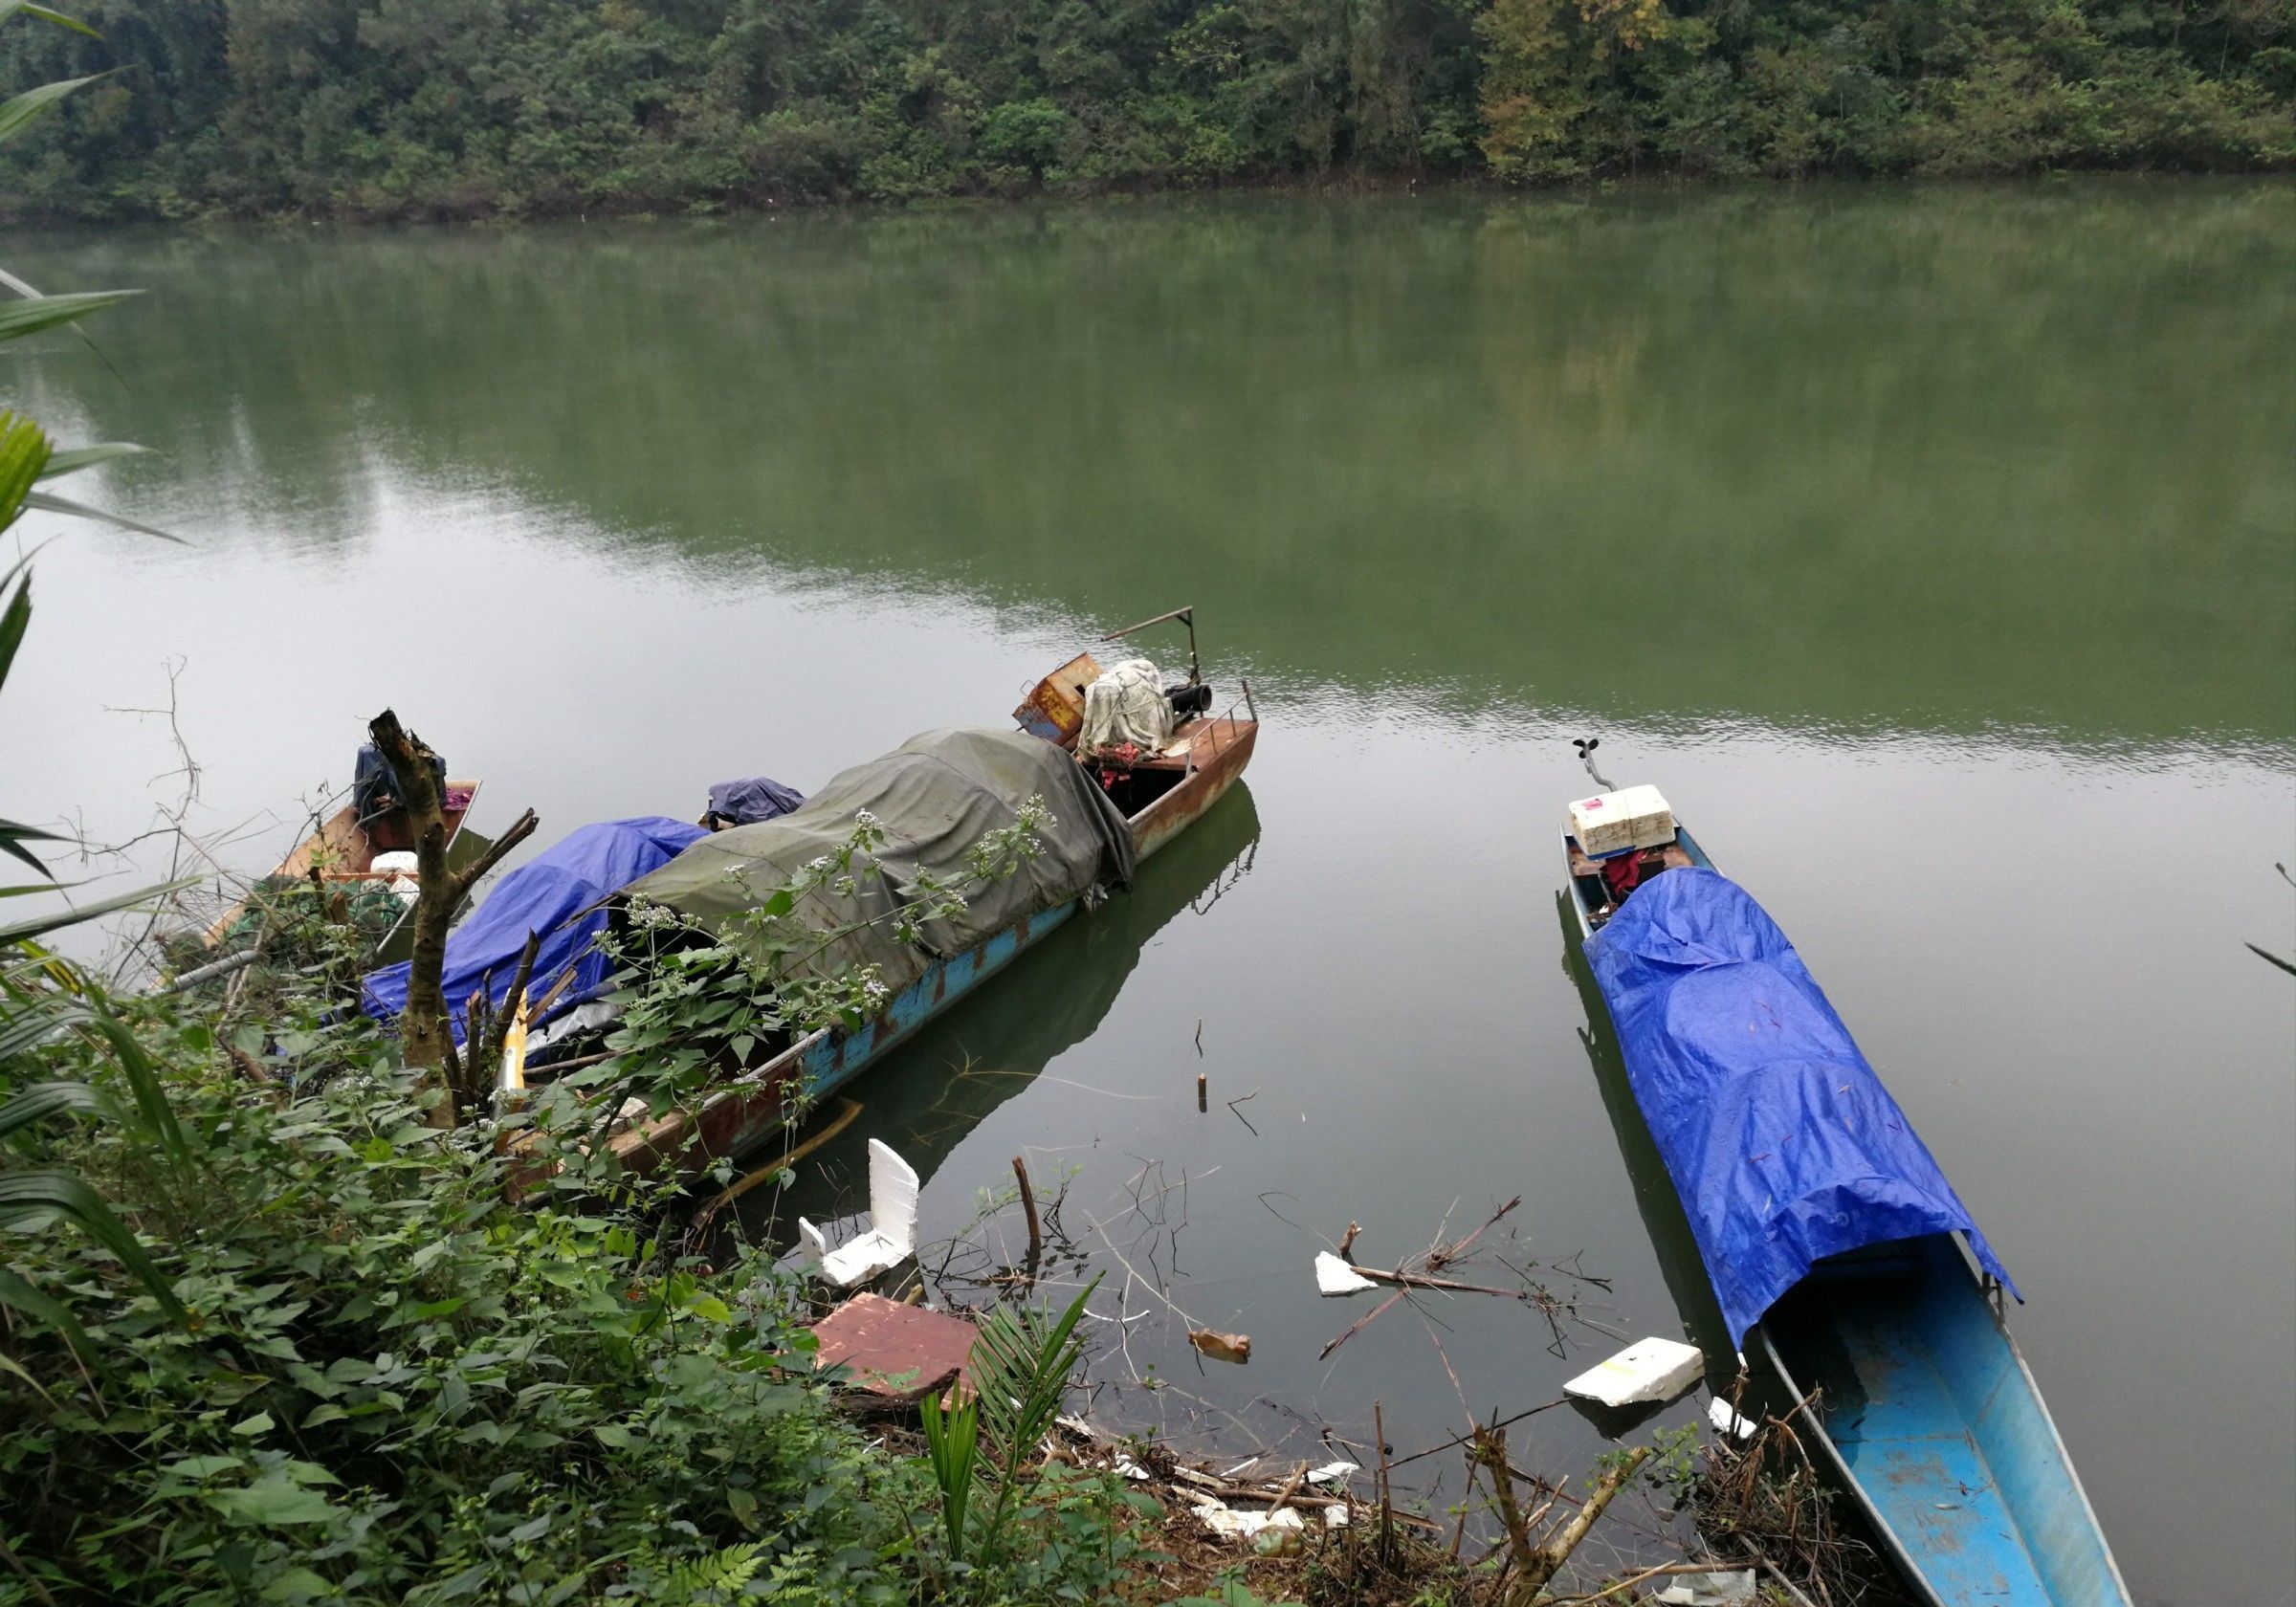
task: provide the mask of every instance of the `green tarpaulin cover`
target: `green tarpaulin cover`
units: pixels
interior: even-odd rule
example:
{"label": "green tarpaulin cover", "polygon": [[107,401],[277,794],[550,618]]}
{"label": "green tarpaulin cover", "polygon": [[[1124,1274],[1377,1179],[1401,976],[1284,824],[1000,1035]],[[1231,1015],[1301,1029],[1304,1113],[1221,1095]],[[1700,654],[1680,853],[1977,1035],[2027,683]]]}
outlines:
{"label": "green tarpaulin cover", "polygon": [[[839,773],[793,812],[779,819],[714,833],[628,888],[628,895],[719,926],[765,900],[812,861],[842,849],[864,809],[885,829],[886,841],[872,855],[856,855],[851,892],[825,888],[808,894],[796,913],[815,931],[851,928],[801,968],[825,979],[872,963],[886,985],[896,990],[916,980],[933,959],[960,954],[1029,914],[1067,902],[1095,884],[1127,885],[1134,866],[1132,839],[1120,811],[1066,751],[1024,732],[960,728],[924,733],[889,754]],[[925,924],[921,947],[900,941],[890,917],[921,873],[957,885],[966,879],[973,848],[988,834],[1013,825],[1030,797],[1042,798],[1052,818],[1036,832],[1042,849],[1003,878],[968,890],[969,905],[959,917]]]}

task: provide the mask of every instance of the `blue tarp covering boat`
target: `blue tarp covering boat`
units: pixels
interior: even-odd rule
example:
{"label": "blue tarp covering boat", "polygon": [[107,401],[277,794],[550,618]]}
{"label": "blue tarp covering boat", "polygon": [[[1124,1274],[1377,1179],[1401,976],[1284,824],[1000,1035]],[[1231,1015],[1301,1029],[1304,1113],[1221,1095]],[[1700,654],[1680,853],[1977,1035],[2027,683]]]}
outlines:
{"label": "blue tarp covering boat", "polygon": [[1882,1243],[1959,1230],[1982,1266],[2008,1286],[2007,1276],[1970,1215],[1779,928],[1745,891],[1714,870],[1689,868],[1667,870],[1635,892],[1585,945],[1595,978],[1616,1024],[1630,1085],[1682,1200],[1734,1344],[1821,1259]]}
{"label": "blue tarp covering boat", "polygon": [[[483,986],[498,1008],[508,992],[522,950],[530,933],[542,934],[528,988],[529,999],[552,1001],[536,1024],[600,994],[608,980],[608,960],[592,943],[607,917],[599,901],[666,863],[708,833],[696,826],[662,817],[642,817],[585,826],[504,877],[477,912],[448,936],[443,986],[459,1042],[464,1002]],[[370,973],[364,981],[362,1004],[366,1014],[382,1021],[395,1018],[406,1004],[408,966],[404,962]]]}

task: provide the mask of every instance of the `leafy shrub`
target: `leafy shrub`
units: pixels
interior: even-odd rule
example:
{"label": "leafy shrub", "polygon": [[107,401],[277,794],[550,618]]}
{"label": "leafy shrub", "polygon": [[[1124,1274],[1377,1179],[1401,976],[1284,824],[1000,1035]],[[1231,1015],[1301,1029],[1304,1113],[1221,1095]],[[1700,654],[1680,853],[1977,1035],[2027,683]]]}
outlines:
{"label": "leafy shrub", "polygon": [[[188,1173],[133,1126],[87,1128],[67,1153],[138,1233],[188,1313],[178,1323],[99,1242],[55,1230],[9,1242],[14,1269],[62,1297],[87,1347],[35,1323],[13,1328],[0,1396],[12,1429],[0,1448],[0,1539],[50,1592],[156,1602],[327,1599],[440,1603],[462,1599],[697,1598],[713,1569],[755,1580],[803,1557],[805,1577],[845,1600],[904,1599],[905,1512],[922,1493],[914,1467],[878,1457],[823,1406],[793,1287],[751,1260],[710,1281],[651,1232],[638,1195],[593,1214],[502,1203],[503,1165],[485,1137],[444,1139],[421,1121],[412,1083],[381,1039],[354,1033],[317,1091],[277,1102],[232,1070],[205,1026],[146,1006],[138,1037],[160,1049],[193,1154]],[[99,1088],[118,1075],[91,1047],[51,1050]]]}

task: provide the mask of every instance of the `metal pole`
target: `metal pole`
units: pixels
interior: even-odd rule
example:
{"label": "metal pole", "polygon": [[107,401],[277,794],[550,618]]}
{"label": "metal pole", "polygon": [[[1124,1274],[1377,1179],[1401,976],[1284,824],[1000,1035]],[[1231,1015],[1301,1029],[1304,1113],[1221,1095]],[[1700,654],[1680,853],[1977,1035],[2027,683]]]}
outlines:
{"label": "metal pole", "polygon": [[1174,620],[1181,620],[1186,625],[1189,636],[1191,667],[1191,684],[1202,684],[1202,678],[1195,628],[1193,619],[1193,605],[1185,605],[1109,633],[1100,639],[1103,643],[1115,641],[1148,627]]}
{"label": "metal pole", "polygon": [[163,996],[172,994],[239,970],[253,963],[258,957],[258,951],[252,948],[183,973],[156,992]]}

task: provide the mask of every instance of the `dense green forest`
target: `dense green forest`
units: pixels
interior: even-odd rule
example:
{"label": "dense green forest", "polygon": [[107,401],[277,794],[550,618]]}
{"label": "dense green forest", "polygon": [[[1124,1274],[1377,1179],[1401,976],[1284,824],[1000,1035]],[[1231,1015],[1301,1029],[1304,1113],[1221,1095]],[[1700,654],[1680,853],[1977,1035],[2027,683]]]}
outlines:
{"label": "dense green forest", "polygon": [[0,190],[11,212],[96,216],[309,213],[413,217],[742,207],[774,203],[1420,176],[1546,181],[1653,172],[1700,176],[2017,172],[2064,167],[2259,168],[2296,163],[2296,0],[90,0],[79,12],[102,36],[17,30],[0,91],[108,69],[10,150]]}

